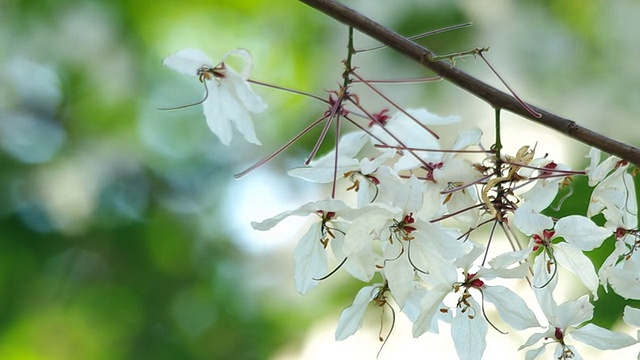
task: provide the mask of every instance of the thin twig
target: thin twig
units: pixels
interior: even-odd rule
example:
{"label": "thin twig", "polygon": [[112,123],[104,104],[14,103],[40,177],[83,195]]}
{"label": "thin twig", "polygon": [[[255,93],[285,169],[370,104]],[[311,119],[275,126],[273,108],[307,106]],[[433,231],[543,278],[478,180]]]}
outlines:
{"label": "thin twig", "polygon": [[604,136],[579,125],[574,121],[562,117],[533,106],[530,107],[542,116],[537,118],[524,108],[516,98],[497,89],[450,65],[448,61],[436,61],[430,60],[438,54],[408,39],[362,15],[358,12],[333,0],[298,0],[344,24],[352,27],[419,63],[445,79],[464,89],[489,103],[495,108],[500,108],[519,115],[525,118],[552,128],[574,139],[629,161],[637,166],[640,166],[640,149]]}

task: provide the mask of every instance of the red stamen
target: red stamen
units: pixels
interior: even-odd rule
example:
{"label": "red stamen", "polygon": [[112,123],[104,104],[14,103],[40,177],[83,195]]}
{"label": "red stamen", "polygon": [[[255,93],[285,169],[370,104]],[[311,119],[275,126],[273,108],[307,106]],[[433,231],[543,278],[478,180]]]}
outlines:
{"label": "red stamen", "polygon": [[368,127],[370,128],[377,124],[381,126],[385,126],[388,121],[388,120],[392,117],[387,114],[389,110],[388,109],[384,109],[377,113],[373,113],[371,117],[372,117],[372,119],[369,124]]}
{"label": "red stamen", "polygon": [[474,277],[478,274],[476,273],[468,273],[466,277],[467,286],[473,287],[476,288],[480,288],[484,286],[484,282],[480,279]]}
{"label": "red stamen", "polygon": [[555,329],[554,336],[557,340],[562,341],[564,335],[562,329],[561,329],[557,327]]}

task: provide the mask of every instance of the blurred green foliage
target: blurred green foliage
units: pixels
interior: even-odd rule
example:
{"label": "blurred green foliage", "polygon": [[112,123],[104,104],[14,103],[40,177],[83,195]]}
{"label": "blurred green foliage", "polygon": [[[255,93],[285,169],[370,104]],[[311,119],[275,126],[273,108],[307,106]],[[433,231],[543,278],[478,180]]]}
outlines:
{"label": "blurred green foliage", "polygon": [[259,33],[288,34],[282,44],[292,56],[267,55],[263,44],[253,54],[266,60],[263,73],[280,63],[276,72],[285,81],[311,80],[316,76],[301,63],[319,51],[307,45],[310,34],[275,29],[267,24],[295,28],[302,23],[315,32],[324,26],[296,3],[281,4],[298,19],[287,18],[261,1],[225,2],[38,1],[6,1],[0,4],[0,146],[0,359],[265,359],[285,344],[304,335],[297,328],[315,318],[288,314],[294,307],[269,303],[282,297],[256,288],[248,267],[256,256],[242,250],[224,224],[221,205],[237,159],[219,155],[223,149],[207,131],[200,111],[193,109],[180,113],[160,113],[156,108],[199,96],[201,90],[159,65],[163,57],[184,47],[203,47],[213,58],[241,45],[249,48],[268,40],[258,38]]}

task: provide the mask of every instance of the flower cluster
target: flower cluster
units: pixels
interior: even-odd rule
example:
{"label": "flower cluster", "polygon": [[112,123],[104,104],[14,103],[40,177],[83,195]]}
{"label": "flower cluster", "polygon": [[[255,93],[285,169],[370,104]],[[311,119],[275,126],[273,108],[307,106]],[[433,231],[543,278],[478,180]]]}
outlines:
{"label": "flower cluster", "polygon": [[[612,156],[600,163],[600,153],[595,149],[590,152],[591,165],[585,170],[573,170],[544,156],[536,157],[535,149],[525,145],[512,155],[505,154],[498,140],[487,148],[482,142],[482,132],[475,128],[460,131],[451,143],[443,142],[430,127],[450,127],[460,120],[454,116],[438,116],[425,109],[399,109],[394,115],[387,108],[377,112],[364,109],[349,87],[355,79],[365,83],[347,60],[343,87],[329,95],[328,109],[314,125],[326,120],[320,143],[333,120],[338,130],[342,119],[355,124],[358,130],[342,134],[333,151],[320,158],[309,157],[306,165],[288,171],[291,176],[312,182],[332,184],[331,195],[251,225],[258,230],[269,230],[290,215],[315,219],[294,250],[295,286],[304,295],[340,270],[363,282],[352,303],[339,316],[335,339],[343,340],[359,330],[369,303],[394,308],[405,314],[413,324],[413,336],[438,331],[439,322],[451,322],[451,334],[460,359],[481,359],[486,346],[485,337],[490,327],[501,332],[484,308],[494,308],[502,322],[514,330],[544,328],[522,344],[522,350],[544,339],[543,345],[526,352],[526,360],[540,356],[549,344],[557,344],[554,359],[580,359],[572,341],[582,342],[598,349],[616,349],[636,344],[637,339],[590,324],[594,309],[589,297],[596,301],[599,285],[629,299],[640,299],[640,262],[636,196],[629,164]],[[216,66],[198,50],[184,50],[164,60],[168,67],[196,77],[205,84],[204,107],[208,125],[224,144],[230,143],[232,121],[248,141],[259,144],[248,114],[263,111],[267,106],[248,88],[248,70],[240,75],[221,62]],[[589,186],[594,187],[586,213],[554,218],[546,214],[563,187],[571,187],[572,177],[588,176]],[[557,270],[562,267],[583,284],[590,294],[557,305],[554,295],[560,276],[570,276]],[[599,270],[585,254],[610,240],[616,247]],[[538,299],[537,305],[526,301],[508,286],[529,280],[532,298]],[[636,327],[639,322],[638,309],[628,308],[624,319]],[[546,317],[546,329],[535,315],[531,308],[539,308]],[[251,66],[251,57],[244,49],[229,53],[243,56]],[[503,253],[504,246],[493,246],[499,242],[508,242],[510,250]],[[604,218],[604,226],[597,225],[595,218]]]}

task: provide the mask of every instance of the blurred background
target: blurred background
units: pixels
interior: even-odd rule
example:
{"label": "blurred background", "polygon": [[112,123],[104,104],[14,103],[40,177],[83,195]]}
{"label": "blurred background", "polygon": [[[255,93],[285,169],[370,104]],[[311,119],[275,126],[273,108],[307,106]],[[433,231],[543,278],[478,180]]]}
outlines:
{"label": "blurred background", "polygon": [[[286,177],[286,169],[300,165],[316,140],[319,128],[275,160],[237,181],[232,176],[269,154],[322,114],[324,104],[301,96],[254,86],[254,90],[268,102],[270,109],[253,117],[262,148],[236,140],[227,149],[208,131],[200,106],[169,112],[157,110],[200,100],[203,85],[161,66],[162,58],[182,48],[200,48],[216,61],[233,48],[243,47],[252,52],[256,64],[251,78],[324,96],[340,81],[347,29],[297,1],[144,1],[0,0],[0,359],[278,359],[375,358],[380,312],[373,309],[363,332],[337,345],[331,340],[340,310],[349,304],[362,284],[338,274],[303,298],[293,287],[293,247],[307,225],[303,219],[289,219],[267,234],[254,231],[249,224],[328,195],[328,189]],[[525,100],[605,134],[638,146],[637,115],[640,111],[640,48],[637,35],[640,21],[640,3],[633,1],[500,1],[403,0],[392,5],[384,0],[343,1],[402,34],[410,35],[470,21],[474,26],[419,41],[440,54],[489,46],[488,58]],[[404,107],[426,107],[440,115],[462,115],[461,127],[480,126],[485,132],[485,146],[492,143],[493,110],[479,100],[445,82],[380,88]],[[558,161],[584,167],[588,147],[522,119],[504,115],[503,136],[510,151],[537,143],[539,154],[547,152]],[[387,49],[357,55],[355,63],[366,78],[384,79],[429,76],[425,70]],[[425,358],[426,341],[410,339],[410,325],[399,323],[380,358]],[[598,324],[614,327],[624,302],[612,294],[600,299],[608,310],[596,313]],[[494,85],[501,86],[483,63],[470,58],[457,61],[456,66]],[[363,89],[360,95],[365,105],[381,109],[389,106]],[[358,35],[356,47],[365,48],[378,44]],[[451,354],[452,345],[445,335],[442,347],[443,354]],[[514,353],[518,343],[508,343],[502,345]],[[586,206],[587,192],[574,206]]]}

